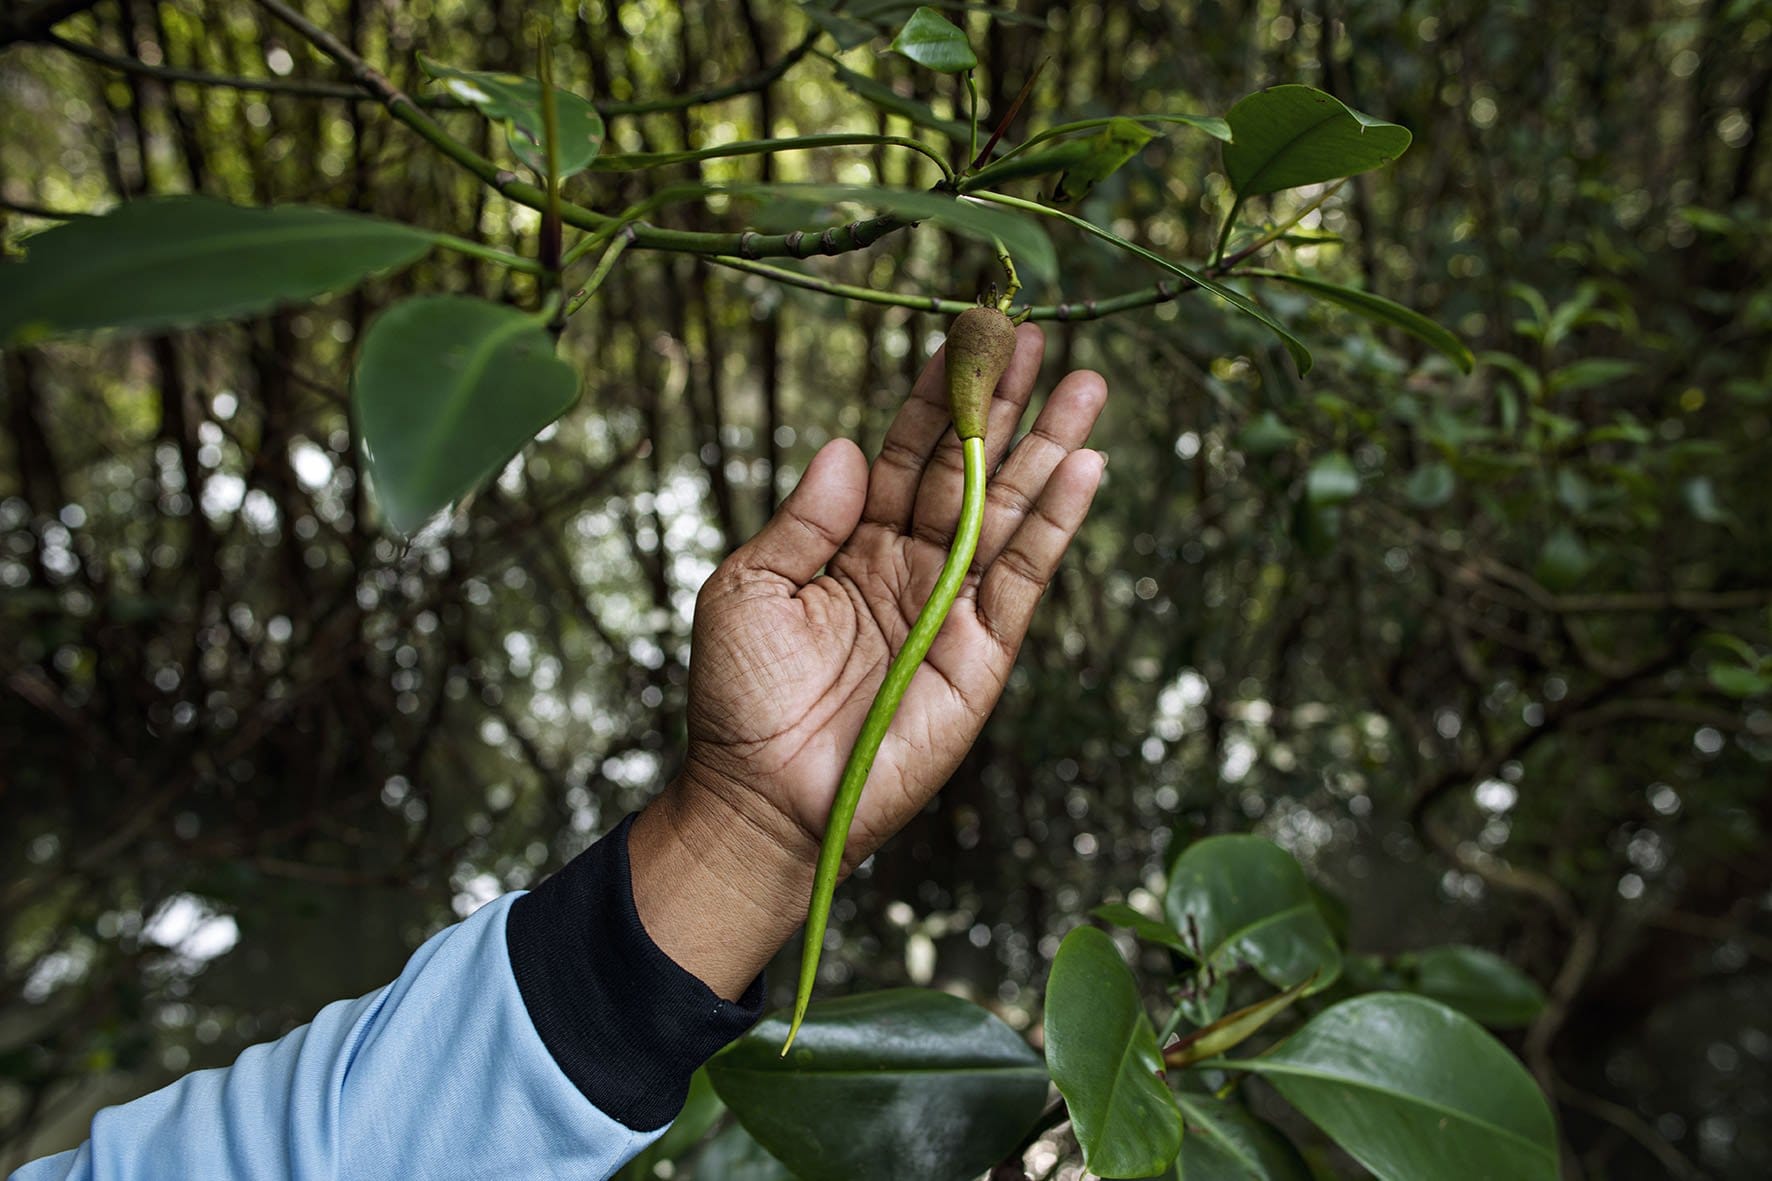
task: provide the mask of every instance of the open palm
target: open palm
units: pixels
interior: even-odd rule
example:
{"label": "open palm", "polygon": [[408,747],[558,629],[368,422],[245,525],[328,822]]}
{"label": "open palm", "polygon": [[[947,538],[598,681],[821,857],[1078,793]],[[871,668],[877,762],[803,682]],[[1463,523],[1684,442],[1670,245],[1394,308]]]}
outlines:
{"label": "open palm", "polygon": [[[691,674],[687,768],[703,786],[722,793],[736,814],[808,861],[816,849],[845,762],[876,691],[937,578],[956,524],[962,493],[961,455],[945,403],[940,354],[924,370],[870,469],[856,445],[841,439],[823,448],[769,526],[727,560],[704,587],[697,605]],[[1035,607],[1093,499],[1106,460],[1082,447],[1105,399],[1105,385],[1095,373],[1075,372],[1061,380],[1026,436],[1009,446],[1032,391],[1044,349],[1039,329],[1024,326],[991,407],[986,451],[992,474],[983,529],[971,574],[891,725],[866,786],[849,838],[846,865],[852,868],[913,816],[952,774],[998,700]]]}

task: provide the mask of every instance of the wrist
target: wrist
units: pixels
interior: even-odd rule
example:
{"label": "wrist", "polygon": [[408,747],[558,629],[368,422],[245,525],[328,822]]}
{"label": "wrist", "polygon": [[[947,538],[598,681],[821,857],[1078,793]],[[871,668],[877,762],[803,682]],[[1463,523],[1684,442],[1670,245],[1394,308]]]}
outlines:
{"label": "wrist", "polygon": [[650,939],[674,961],[725,999],[737,998],[803,922],[818,848],[810,836],[729,778],[693,763],[638,817],[629,836],[630,873],[636,909]]}

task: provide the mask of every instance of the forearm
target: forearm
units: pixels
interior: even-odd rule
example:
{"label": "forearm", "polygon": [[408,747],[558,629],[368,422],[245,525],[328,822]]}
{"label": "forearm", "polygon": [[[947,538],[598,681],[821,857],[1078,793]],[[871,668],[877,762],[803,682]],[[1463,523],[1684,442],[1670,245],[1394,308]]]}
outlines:
{"label": "forearm", "polygon": [[656,946],[723,998],[737,998],[802,924],[818,848],[812,836],[779,815],[754,812],[740,787],[707,768],[691,767],[639,816],[630,835],[629,848],[634,900],[641,920]]}
{"label": "forearm", "polygon": [[719,998],[650,940],[633,906],[626,822],[533,892],[501,898],[433,937],[411,957],[398,980],[368,996],[327,1006],[312,1022],[276,1042],[248,1048],[231,1067],[194,1073],[161,1090],[98,1114],[81,1149],[26,1165],[14,1181],[141,1181],[166,1177],[228,1177],[268,1181],[312,1177],[608,1176],[675,1118],[694,1068],[752,1023],[762,1008],[760,985],[736,1003]]}

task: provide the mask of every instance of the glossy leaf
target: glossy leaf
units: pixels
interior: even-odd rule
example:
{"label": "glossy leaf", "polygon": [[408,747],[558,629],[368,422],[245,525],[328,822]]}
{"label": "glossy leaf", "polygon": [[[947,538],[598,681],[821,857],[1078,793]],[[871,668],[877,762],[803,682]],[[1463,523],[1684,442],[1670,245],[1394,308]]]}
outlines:
{"label": "glossy leaf", "polygon": [[1195,1026],[1209,1025],[1222,1015],[1229,998],[1231,977],[1203,968],[1194,974],[1190,986],[1184,989],[1177,1004],[1189,1024]]}
{"label": "glossy leaf", "polygon": [[1161,1078],[1162,1062],[1156,1038],[1140,999],[1137,984],[1109,935],[1094,927],[1079,927],[1065,937],[1055,958],[1048,982],[1044,1028],[1048,1068],[1066,1103],[1088,1171],[1105,1178],[1146,1178],[1166,1169],[1180,1148],[1183,1130],[1181,1114]]}
{"label": "glossy leaf", "polygon": [[1308,977],[1292,987],[1236,1011],[1193,1031],[1163,1051],[1164,1062],[1171,1067],[1186,1067],[1203,1060],[1225,1054],[1254,1034],[1296,1002],[1314,984],[1314,977]]}
{"label": "glossy leaf", "polygon": [[1115,903],[1099,906],[1090,912],[1092,916],[1114,925],[1128,929],[1145,942],[1167,947],[1191,957],[1192,953],[1183,934],[1165,923],[1147,916],[1125,903]]}
{"label": "glossy leaf", "polygon": [[391,308],[372,324],[364,340],[354,385],[354,411],[378,504],[394,529],[409,534],[498,471],[534,435],[565,412],[577,398],[578,378],[573,369],[555,356],[553,341],[538,318],[511,307],[462,296],[436,296],[411,299]]}
{"label": "glossy leaf", "polygon": [[1336,506],[1347,502],[1357,495],[1361,486],[1360,478],[1348,457],[1340,452],[1332,452],[1317,459],[1308,470],[1306,481],[1306,494],[1311,503],[1318,506]]}
{"label": "glossy leaf", "polygon": [[1340,952],[1318,908],[1309,884],[1297,862],[1281,848],[1250,834],[1210,837],[1187,848],[1172,868],[1164,907],[1171,924],[1183,929],[1190,917],[1198,924],[1207,960],[1224,971],[1244,962],[1276,987],[1288,988],[1317,973],[1316,990],[1328,986],[1340,972]]}
{"label": "glossy leaf", "polygon": [[1450,945],[1398,956],[1397,963],[1414,991],[1454,1008],[1482,1024],[1497,1028],[1515,1028],[1529,1025],[1545,1004],[1545,995],[1540,986],[1506,960],[1490,951],[1470,946]]}
{"label": "glossy leaf", "polygon": [[[504,124],[510,149],[526,165],[539,173],[545,171],[540,82],[536,79],[509,73],[464,70],[446,66],[420,54],[417,59],[423,71],[456,97],[476,108],[488,119]],[[554,93],[559,140],[557,155],[560,175],[563,179],[587,168],[600,152],[605,136],[604,120],[586,99],[556,87]]]}
{"label": "glossy leaf", "polygon": [[804,1181],[881,1181],[912,1176],[937,1181],[965,1181],[984,1171],[1014,1147],[1042,1113],[1048,1080],[1038,1055],[1011,1029],[981,1007],[943,993],[901,988],[813,1004],[786,1060],[779,1055],[788,1027],[783,1015],[769,1016],[708,1064],[714,1088],[750,1134]]}
{"label": "glossy leaf", "polygon": [[890,49],[927,68],[945,73],[960,73],[976,68],[978,61],[963,31],[932,8],[925,6],[916,9],[891,43]]}
{"label": "glossy leaf", "polygon": [[1379,993],[1342,1002],[1321,1013],[1290,1039],[1259,1057],[1235,1060],[1235,1068],[1256,1072],[1381,1181],[1494,1181],[1555,1181],[1559,1158],[1554,1120],[1542,1093],[1508,1050],[1467,1017],[1440,1003],[1407,994]]}
{"label": "glossy leaf", "polygon": [[131,201],[104,215],[73,220],[26,239],[26,260],[8,268],[0,290],[0,346],[104,328],[155,330],[240,317],[349,288],[376,271],[411,263],[432,247],[434,235],[416,228],[363,215],[307,206],[248,208],[203,197],[171,197]]}
{"label": "glossy leaf", "polygon": [[1772,673],[1736,665],[1712,663],[1705,672],[1712,687],[1729,696],[1743,699],[1755,697],[1772,691]]}
{"label": "glossy leaf", "polygon": [[1078,159],[1066,166],[1059,177],[1053,198],[1059,202],[1072,203],[1082,200],[1095,186],[1112,175],[1138,154],[1154,138],[1155,134],[1132,119],[1116,119],[1081,143],[1082,152]]}
{"label": "glossy leaf", "polygon": [[725,1110],[724,1105],[715,1093],[704,1066],[693,1073],[683,1108],[662,1135],[646,1147],[615,1174],[614,1181],[653,1181],[656,1165],[668,1161],[676,1161],[695,1145],[719,1119]]}
{"label": "glossy leaf", "polygon": [[1353,110],[1327,93],[1308,86],[1292,84],[1265,89],[1240,100],[1226,116],[1233,138],[1222,150],[1227,175],[1239,200],[1361,173],[1390,162],[1402,154],[1412,141],[1409,130]]}
{"label": "glossy leaf", "polygon": [[1175,1098],[1185,1117],[1186,1133],[1178,1163],[1177,1181],[1310,1181],[1311,1173],[1297,1150],[1279,1131],[1250,1113],[1243,1105],[1199,1092],[1181,1091]]}
{"label": "glossy leaf", "polygon": [[734,1125],[719,1133],[694,1160],[693,1176],[711,1181],[800,1181],[784,1164],[772,1155],[739,1125]]}
{"label": "glossy leaf", "polygon": [[1455,333],[1410,308],[1373,293],[1307,276],[1264,269],[1253,269],[1246,272],[1290,284],[1318,297],[1354,312],[1376,323],[1401,329],[1417,337],[1449,358],[1465,373],[1470,373],[1476,363],[1473,353]]}
{"label": "glossy leaf", "polygon": [[788,201],[824,205],[854,203],[916,222],[931,222],[946,229],[988,242],[999,240],[1008,249],[1019,267],[1034,276],[1049,278],[1056,274],[1057,259],[1050,239],[1038,223],[997,208],[936,193],[855,185],[782,183],[730,185],[725,191],[763,201]]}

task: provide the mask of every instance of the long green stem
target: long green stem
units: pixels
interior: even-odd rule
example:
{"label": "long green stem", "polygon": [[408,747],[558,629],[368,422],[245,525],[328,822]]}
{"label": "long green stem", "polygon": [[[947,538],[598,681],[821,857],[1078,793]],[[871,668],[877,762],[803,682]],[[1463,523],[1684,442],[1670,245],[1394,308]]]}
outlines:
{"label": "long green stem", "polygon": [[[709,263],[758,275],[779,283],[854,301],[901,307],[936,313],[959,314],[977,305],[973,302],[889,291],[848,284],[766,263],[724,255],[706,256]],[[1055,304],[1001,309],[1017,320],[1074,322],[1096,319],[1117,313],[1171,301],[1195,287],[1191,282],[1161,282],[1151,287],[1113,297]]]}
{"label": "long green stem", "polygon": [[1236,218],[1243,204],[1243,198],[1239,196],[1234,201],[1225,219],[1215,246],[1213,254],[1213,265],[1219,264],[1224,259],[1224,253],[1234,229]]}
{"label": "long green stem", "polygon": [[978,132],[979,128],[978,111],[979,104],[977,88],[973,70],[967,70],[965,76],[970,101],[969,130],[969,147],[966,160],[969,161],[975,158],[978,153]]}
{"label": "long green stem", "polygon": [[436,231],[427,231],[434,243],[443,248],[465,255],[496,263],[516,272],[539,274],[545,269],[539,261],[523,257],[467,239]]}
{"label": "long green stem", "polygon": [[566,302],[561,318],[568,318],[578,312],[598,291],[629,244],[629,238],[619,236],[605,251],[586,283]]}
{"label": "long green stem", "polygon": [[683,151],[600,155],[590,167],[597,172],[636,171],[679,164],[784,151],[797,151],[839,147],[888,146],[904,148],[921,154],[937,165],[945,179],[952,180],[952,169],[939,153],[917,140],[899,136],[852,133],[829,133],[743,142]]}
{"label": "long green stem", "polygon": [[936,585],[891,664],[867,714],[840,781],[821,846],[804,936],[804,944],[793,1018],[781,1053],[785,1058],[804,1019],[816,978],[828,918],[841,870],[848,834],[872,765],[906,690],[946,619],[972,563],[982,526],[986,485],[985,440],[975,437],[963,440],[964,492],[957,531]]}

